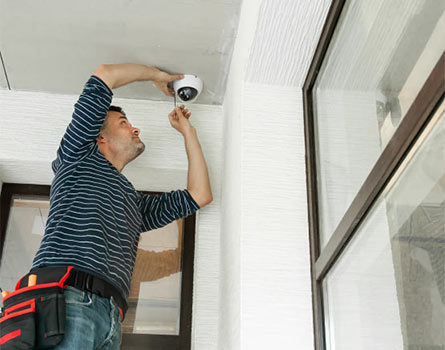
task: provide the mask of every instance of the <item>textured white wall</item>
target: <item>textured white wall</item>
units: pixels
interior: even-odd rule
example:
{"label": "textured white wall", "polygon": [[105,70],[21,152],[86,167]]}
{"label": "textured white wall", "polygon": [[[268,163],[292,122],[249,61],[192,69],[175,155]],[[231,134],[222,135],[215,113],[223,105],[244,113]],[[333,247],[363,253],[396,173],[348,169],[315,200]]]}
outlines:
{"label": "textured white wall", "polygon": [[[55,157],[59,142],[71,118],[74,103],[79,96],[0,90],[0,107],[7,112],[0,117],[0,173],[4,182],[19,182],[49,184],[52,178],[51,168],[47,166]],[[166,191],[175,186],[186,186],[187,158],[182,136],[170,126],[167,115],[173,109],[173,103],[146,101],[114,98],[112,103],[123,106],[131,123],[141,129],[141,139],[146,143],[146,151],[124,169],[123,174],[129,178],[138,190],[153,190]],[[205,156],[213,158],[211,171],[222,168],[221,148],[222,132],[222,108],[218,106],[200,105],[193,105],[191,121],[197,129]],[[213,155],[220,155],[215,159]]]}
{"label": "textured white wall", "polygon": [[252,46],[246,77],[247,81],[260,84],[302,87],[324,24],[331,0],[298,0],[262,0],[255,37]]}
{"label": "textured white wall", "polygon": [[222,197],[221,263],[220,284],[221,295],[219,349],[269,349],[278,345],[281,349],[313,349],[312,315],[308,232],[302,99],[301,88],[321,31],[330,1],[265,1],[243,1],[238,32],[224,104],[225,124],[224,142],[225,146],[225,166]]}
{"label": "textured white wall", "polygon": [[269,349],[279,344],[280,349],[313,349],[309,246],[308,233],[304,139],[302,98],[300,88],[253,84],[246,84],[243,125],[242,206],[242,280],[242,349]]}
{"label": "textured white wall", "polygon": [[219,331],[218,349],[240,350],[241,344],[241,270],[240,266],[241,256],[241,228],[242,205],[241,199],[242,195],[241,175],[242,161],[242,125],[244,90],[244,76],[246,71],[250,48],[255,33],[259,4],[257,0],[244,0],[241,11],[237,38],[231,64],[223,106],[224,116],[224,171],[222,188],[220,261],[221,261],[219,278],[220,282]]}
{"label": "textured white wall", "polygon": [[[45,184],[50,184],[53,178],[50,163],[55,157],[59,142],[70,120],[75,102],[78,96],[0,90],[0,108],[2,112],[0,120],[0,178],[3,182]],[[214,200],[211,204],[199,211],[197,215],[193,303],[193,341],[196,349],[216,349],[218,318],[218,293],[221,193],[223,116],[221,106],[193,105],[191,121],[197,130],[201,146],[208,165]],[[113,99],[113,104],[123,106],[131,123],[141,129],[141,139],[146,143],[146,151],[124,169],[123,173],[135,186],[137,190],[167,191],[186,187],[187,179],[187,158],[183,138],[179,133],[170,126],[167,115],[173,107],[173,103],[143,101],[139,100]]]}

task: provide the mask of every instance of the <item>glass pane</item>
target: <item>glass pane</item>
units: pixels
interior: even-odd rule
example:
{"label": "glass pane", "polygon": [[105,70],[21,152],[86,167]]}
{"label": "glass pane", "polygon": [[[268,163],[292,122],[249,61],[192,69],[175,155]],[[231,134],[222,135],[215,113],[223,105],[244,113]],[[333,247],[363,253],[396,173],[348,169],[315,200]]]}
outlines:
{"label": "glass pane", "polygon": [[318,180],[321,246],[325,245],[337,226],[386,145],[410,107],[445,48],[445,1],[417,0],[353,0],[346,3],[313,90],[315,127],[317,142]]}
{"label": "glass pane", "polygon": [[45,230],[46,222],[49,212],[49,200],[46,198],[41,198],[21,196],[13,196],[9,216],[0,268],[0,287],[4,290],[13,291],[18,280],[29,271],[33,259],[38,249]]}
{"label": "glass pane", "polygon": [[444,103],[425,132],[375,205],[339,259],[329,272],[323,282],[327,340],[327,348],[333,350],[362,350],[445,349],[445,128]]}
{"label": "glass pane", "polygon": [[182,246],[183,218],[162,228],[142,233],[139,243],[137,255],[131,283],[129,306],[123,325],[123,332],[128,333],[142,333],[179,335],[182,270],[181,258],[182,254]]}

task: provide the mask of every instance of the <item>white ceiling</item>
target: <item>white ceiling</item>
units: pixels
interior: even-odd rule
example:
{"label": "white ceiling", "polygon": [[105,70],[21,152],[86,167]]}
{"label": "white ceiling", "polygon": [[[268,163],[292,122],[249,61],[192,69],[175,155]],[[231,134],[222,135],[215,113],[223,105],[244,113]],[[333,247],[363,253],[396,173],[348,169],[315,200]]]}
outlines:
{"label": "white ceiling", "polygon": [[[135,63],[152,65],[172,73],[196,74],[204,81],[204,89],[196,103],[207,104],[222,104],[238,23],[241,0],[122,0],[110,2],[105,0],[90,1],[61,1],[52,0],[38,1],[28,0],[18,1],[0,0],[0,49],[11,89],[69,94],[79,94],[86,80],[100,63]],[[137,82],[113,91],[116,97],[137,99],[170,100],[148,82]],[[0,88],[8,88],[4,73],[0,66]]]}

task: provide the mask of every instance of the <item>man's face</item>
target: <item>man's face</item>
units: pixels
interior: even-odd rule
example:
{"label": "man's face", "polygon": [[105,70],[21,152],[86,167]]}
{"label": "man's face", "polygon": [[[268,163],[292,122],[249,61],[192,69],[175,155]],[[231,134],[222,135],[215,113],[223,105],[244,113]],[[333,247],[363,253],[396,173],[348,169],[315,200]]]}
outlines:
{"label": "man's face", "polygon": [[107,143],[110,150],[121,157],[123,156],[129,162],[136,158],[138,156],[144,151],[145,147],[144,143],[139,139],[140,130],[132,126],[125,116],[121,113],[116,111],[108,111],[106,119],[106,128],[101,132]]}

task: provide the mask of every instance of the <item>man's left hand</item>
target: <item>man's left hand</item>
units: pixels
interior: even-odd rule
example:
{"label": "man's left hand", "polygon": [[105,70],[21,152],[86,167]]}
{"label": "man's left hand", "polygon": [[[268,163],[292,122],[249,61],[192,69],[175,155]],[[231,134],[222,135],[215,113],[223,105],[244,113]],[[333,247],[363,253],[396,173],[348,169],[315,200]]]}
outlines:
{"label": "man's left hand", "polygon": [[167,96],[174,96],[174,91],[173,89],[168,87],[168,83],[169,83],[176,80],[183,79],[185,75],[171,75],[165,72],[159,70],[157,76],[153,81],[153,85],[154,85],[162,91]]}

